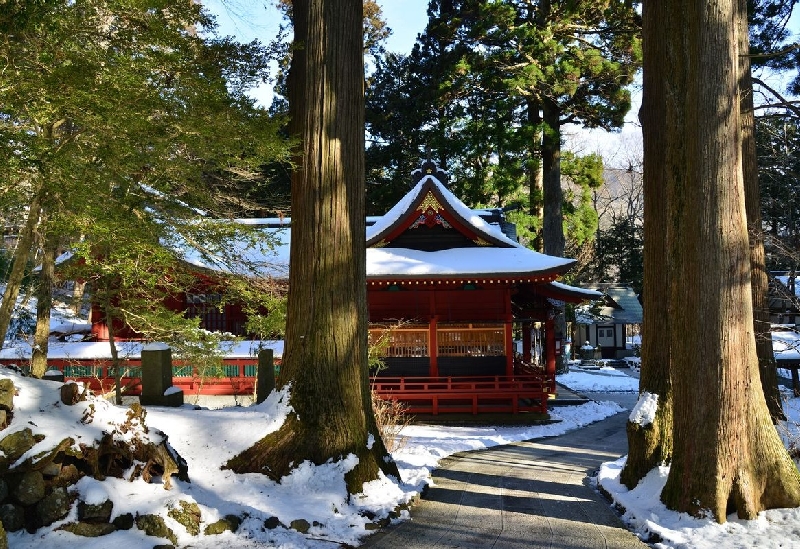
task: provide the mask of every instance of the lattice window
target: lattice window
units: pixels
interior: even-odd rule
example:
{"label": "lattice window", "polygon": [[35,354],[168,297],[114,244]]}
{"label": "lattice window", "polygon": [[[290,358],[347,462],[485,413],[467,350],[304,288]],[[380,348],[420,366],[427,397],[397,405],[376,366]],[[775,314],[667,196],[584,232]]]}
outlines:
{"label": "lattice window", "polygon": [[[382,348],[380,354],[384,357],[414,357],[429,356],[429,334],[427,328],[373,328],[369,330],[370,340],[370,345],[380,345]],[[388,342],[381,343],[381,338],[387,338]]]}
{"label": "lattice window", "polygon": [[496,356],[505,355],[505,330],[503,324],[465,324],[453,325],[440,326],[437,331],[438,349],[438,356]]}

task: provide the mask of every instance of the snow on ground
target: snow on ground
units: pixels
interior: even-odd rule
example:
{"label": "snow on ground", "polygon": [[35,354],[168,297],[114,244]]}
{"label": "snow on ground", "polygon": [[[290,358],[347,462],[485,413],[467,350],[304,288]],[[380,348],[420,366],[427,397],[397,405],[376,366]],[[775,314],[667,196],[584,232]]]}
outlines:
{"label": "snow on ground", "polygon": [[[191,484],[173,478],[172,490],[164,490],[162,484],[108,479],[103,482],[85,478],[76,486],[81,498],[91,503],[111,499],[114,504],[114,517],[125,513],[160,513],[179,536],[179,546],[206,549],[228,546],[243,549],[271,547],[294,549],[332,547],[332,542],[356,545],[365,537],[366,512],[381,516],[418,494],[430,480],[430,473],[441,459],[454,453],[547,436],[556,436],[622,411],[611,393],[637,393],[636,361],[630,370],[607,368],[583,370],[574,362],[569,373],[558,376],[558,383],[597,400],[578,406],[551,408],[553,418],[561,421],[547,425],[507,427],[464,427],[413,425],[402,430],[406,443],[393,454],[402,475],[400,483],[384,478],[366,487],[364,495],[347,501],[342,472],[353,465],[350,461],[314,467],[304,463],[278,484],[260,475],[236,475],[219,467],[228,459],[280,425],[287,412],[285,392],[274,393],[264,404],[213,410],[206,408],[149,408],[146,423],[168,434],[170,444],[188,461]],[[603,465],[597,480],[625,512],[623,520],[644,540],[656,540],[653,547],[689,549],[797,546],[800,529],[800,509],[773,510],[761,514],[756,521],[740,521],[733,515],[722,525],[669,511],[658,500],[669,468],[655,470],[631,492],[618,481],[625,458]],[[104,401],[95,404],[97,420],[87,425],[81,422],[87,403],[69,409],[59,404],[58,384],[23,378],[8,370],[0,369],[0,377],[11,377],[19,389],[14,420],[5,433],[31,426],[55,445],[68,432],[82,440],[95,440],[101,431],[116,428],[126,411]],[[148,549],[158,543],[135,529],[117,532],[100,538],[82,538],[57,529],[59,525],[76,520],[74,509],[66,519],[32,535],[22,532],[8,534],[11,549],[60,549],[66,546],[99,549],[115,546],[127,549]],[[248,515],[236,534],[190,537],[166,512],[180,500],[197,502],[205,525],[229,514]],[[784,408],[790,419],[779,427],[787,443],[800,440],[800,400],[786,395]],[[314,524],[306,536],[288,528],[265,529],[264,521],[276,516],[283,525],[302,518]],[[54,324],[65,327],[60,332],[80,331],[80,320],[65,312],[54,315]],[[19,340],[3,351],[23,358],[27,350]],[[42,442],[33,449],[43,451]]]}
{"label": "snow on ground", "polygon": [[610,367],[602,366],[598,369],[585,370],[580,368],[577,362],[573,362],[570,367],[570,371],[565,374],[557,375],[557,382],[578,392],[638,392],[639,386],[638,378],[634,377],[623,371]]}
{"label": "snow on ground", "polygon": [[[381,516],[420,492],[430,480],[430,473],[441,459],[454,453],[547,436],[556,436],[622,411],[610,393],[635,391],[638,380],[626,373],[609,369],[585,372],[575,367],[557,380],[575,391],[589,394],[597,400],[583,405],[552,408],[552,417],[561,421],[547,425],[504,427],[463,427],[415,425],[404,428],[405,445],[393,454],[401,472],[402,482],[384,478],[366,487],[364,494],[348,502],[342,477],[352,461],[313,467],[305,463],[278,484],[259,474],[238,475],[219,467],[228,459],[280,425],[287,412],[286,392],[273,393],[264,404],[213,410],[205,408],[149,408],[146,423],[167,433],[170,443],[189,464],[190,484],[173,478],[173,489],[164,491],[162,484],[111,479],[101,482],[86,477],[76,487],[83,499],[94,501],[110,498],[114,504],[114,516],[130,512],[161,514],[178,535],[179,546],[203,549],[225,545],[245,549],[261,547],[302,548],[330,547],[332,542],[357,545],[365,534],[365,511]],[[661,536],[656,548],[767,547],[788,547],[795,543],[800,529],[800,510],[771,510],[749,523],[732,517],[724,526],[667,511],[657,498],[668,469],[652,472],[639,487],[629,492],[617,482],[623,460],[603,465],[598,481],[626,511],[623,519],[644,539]],[[0,376],[12,378],[19,389],[14,420],[9,429],[20,429],[33,424],[55,444],[65,432],[79,432],[84,438],[97,437],[98,429],[113,428],[125,410],[104,402],[99,407],[107,423],[82,424],[82,403],[70,411],[58,403],[58,384],[25,378],[1,369]],[[22,532],[8,534],[11,549],[55,549],[73,545],[93,549],[116,546],[134,549],[148,549],[157,542],[137,530],[121,531],[97,539],[81,538],[57,529],[59,525],[76,519],[74,509],[68,518],[32,535]],[[198,503],[206,525],[228,514],[248,514],[237,534],[191,537],[165,513],[180,500]],[[275,516],[285,525],[302,518],[315,525],[306,536],[287,528],[265,529],[265,519]],[[787,399],[788,428],[800,421],[800,399]]]}
{"label": "snow on ground", "polygon": [[[709,549],[723,547],[727,549],[764,548],[786,548],[799,546],[798,535],[800,531],[800,509],[776,509],[760,513],[756,520],[746,521],[738,519],[735,513],[728,516],[726,524],[718,524],[711,518],[700,519],[668,510],[660,500],[660,495],[669,474],[669,466],[663,466],[650,472],[633,490],[629,490],[618,480],[626,458],[622,456],[619,460],[603,464],[596,480],[611,496],[618,507],[625,510],[622,519],[642,540],[649,541],[655,549]],[[800,400],[784,392],[784,407],[788,420],[778,426],[779,432],[787,445],[800,440]]]}
{"label": "snow on ground", "polygon": [[[110,498],[114,505],[113,517],[126,513],[160,514],[178,536],[179,545],[202,549],[226,545],[239,548],[276,547],[288,548],[330,547],[332,542],[357,545],[366,533],[365,511],[382,516],[418,494],[429,481],[431,471],[441,459],[453,453],[544,436],[554,436],[604,418],[623,410],[613,402],[593,403],[556,409],[552,417],[561,421],[543,426],[475,427],[409,426],[402,434],[408,442],[394,454],[403,478],[400,483],[385,478],[370,484],[362,495],[348,502],[342,474],[354,465],[351,460],[314,467],[305,462],[279,484],[259,474],[238,475],[220,468],[226,460],[280,426],[288,410],[286,391],[273,393],[264,404],[211,410],[185,406],[177,409],[152,407],[147,410],[146,423],[168,434],[170,444],[189,464],[190,484],[173,477],[173,488],[165,491],[161,483],[147,484],[140,479],[133,482],[110,478],[102,482],[84,477],[76,487],[82,499],[96,501]],[[59,401],[59,384],[22,377],[3,368],[0,377],[10,377],[19,389],[14,418],[6,433],[32,426],[34,431],[47,437],[31,451],[41,452],[47,444],[58,444],[66,433],[75,433],[82,441],[96,439],[101,431],[113,430],[126,410],[103,401],[94,408],[111,419],[84,424],[80,421],[89,402],[66,408]],[[99,538],[82,538],[56,528],[75,519],[75,510],[65,519],[32,535],[24,532],[9,533],[9,547],[17,549],[54,549],[76,544],[85,549],[98,549],[116,546],[134,549],[153,547],[155,541],[137,530],[121,531]],[[206,525],[228,514],[249,515],[236,534],[190,537],[166,512],[180,500],[197,502]],[[306,536],[287,528],[264,529],[264,522],[274,516],[286,525],[299,518],[315,524]]]}

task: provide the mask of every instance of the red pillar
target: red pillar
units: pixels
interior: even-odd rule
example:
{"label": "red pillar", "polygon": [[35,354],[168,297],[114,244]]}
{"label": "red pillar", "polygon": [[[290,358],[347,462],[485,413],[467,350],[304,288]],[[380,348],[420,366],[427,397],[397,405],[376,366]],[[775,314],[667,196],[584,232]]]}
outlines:
{"label": "red pillar", "polygon": [[429,375],[432,377],[439,377],[438,364],[438,341],[437,332],[438,324],[436,315],[432,315],[430,319],[429,328],[429,350],[430,360]]}
{"label": "red pillar", "polygon": [[505,291],[505,339],[506,361],[506,376],[513,377],[514,357],[513,330],[513,314],[511,306],[511,289],[507,288]]}
{"label": "red pillar", "polygon": [[548,317],[545,324],[545,351],[546,363],[545,372],[546,378],[552,382],[552,389],[555,389],[556,359],[556,353],[555,322],[553,318]]}
{"label": "red pillar", "polygon": [[429,291],[429,311],[430,315],[429,328],[429,354],[430,358],[429,371],[429,376],[434,377],[439,377],[438,362],[438,337],[437,333],[438,327],[438,318],[436,312],[436,291]]}

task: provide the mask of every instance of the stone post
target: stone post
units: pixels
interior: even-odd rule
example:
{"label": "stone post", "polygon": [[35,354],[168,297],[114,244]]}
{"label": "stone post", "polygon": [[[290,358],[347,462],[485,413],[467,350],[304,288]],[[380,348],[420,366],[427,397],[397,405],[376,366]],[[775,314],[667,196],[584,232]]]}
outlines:
{"label": "stone post", "polygon": [[142,389],[139,402],[143,405],[170,406],[183,406],[183,391],[172,386],[172,360],[170,347],[164,343],[150,343],[142,348],[141,355],[141,377]]}
{"label": "stone post", "polygon": [[258,360],[256,392],[256,403],[262,403],[275,388],[275,376],[273,354],[273,349],[260,349],[258,356]]}

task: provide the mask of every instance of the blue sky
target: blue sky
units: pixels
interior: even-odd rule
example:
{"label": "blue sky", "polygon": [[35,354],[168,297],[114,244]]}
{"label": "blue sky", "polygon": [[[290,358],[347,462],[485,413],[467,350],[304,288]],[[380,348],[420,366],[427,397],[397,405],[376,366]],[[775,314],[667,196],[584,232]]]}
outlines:
{"label": "blue sky", "polygon": [[[265,43],[270,42],[277,34],[282,19],[274,5],[276,0],[201,0],[211,12],[217,15],[221,34],[237,36],[242,42],[257,38]],[[636,119],[640,90],[634,88],[634,105],[621,132],[611,134],[601,131],[588,131],[577,128],[566,131],[567,147],[581,154],[599,151],[610,164],[627,165],[630,157],[639,155],[641,136]],[[410,52],[417,34],[423,30],[427,21],[427,10],[428,0],[378,0],[383,10],[384,18],[393,32],[387,43],[388,50],[402,53]],[[253,94],[264,103],[269,102],[271,95],[269,86]],[[794,13],[790,27],[796,35],[800,30],[800,13]],[[781,82],[774,80],[767,75],[761,75],[781,89]]]}
{"label": "blue sky", "polygon": [[[236,36],[240,41],[247,42],[257,38],[263,43],[268,43],[276,37],[281,23],[281,16],[274,6],[275,0],[202,0],[204,5],[216,16],[220,34]],[[427,21],[427,10],[428,0],[379,0],[386,21],[393,32],[387,42],[387,48],[392,51],[403,53],[409,53],[419,32],[423,30]],[[263,86],[251,95],[265,105],[271,101],[271,86]]]}
{"label": "blue sky", "polygon": [[[280,16],[274,6],[274,0],[203,0],[203,4],[213,13],[217,15],[218,21],[222,34],[238,36],[243,42],[257,38],[266,44],[276,36],[281,20]],[[388,48],[393,51],[402,52],[410,52],[417,34],[423,30],[427,20],[427,10],[428,0],[379,0],[385,19],[393,32],[388,42]]]}

